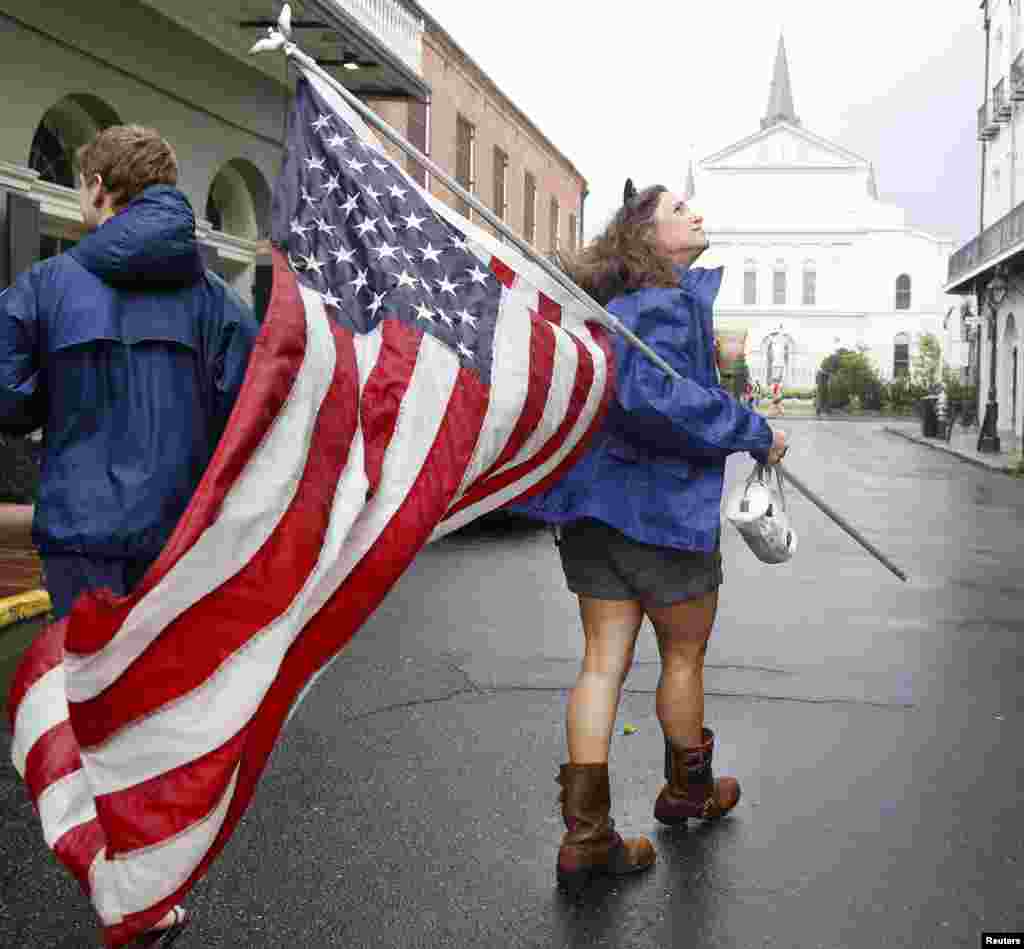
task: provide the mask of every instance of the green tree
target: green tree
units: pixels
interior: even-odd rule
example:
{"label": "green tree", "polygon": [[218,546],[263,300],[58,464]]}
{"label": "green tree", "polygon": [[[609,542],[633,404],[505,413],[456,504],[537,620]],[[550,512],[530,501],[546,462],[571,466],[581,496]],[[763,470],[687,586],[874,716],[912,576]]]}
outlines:
{"label": "green tree", "polygon": [[866,352],[841,348],[821,362],[820,370],[828,376],[825,408],[848,408],[855,396],[860,406],[867,409],[876,410],[882,408],[883,386],[877,370]]}
{"label": "green tree", "polygon": [[912,371],[914,383],[926,391],[939,381],[941,361],[941,345],[937,337],[930,333],[923,333],[919,340],[918,351],[913,360]]}

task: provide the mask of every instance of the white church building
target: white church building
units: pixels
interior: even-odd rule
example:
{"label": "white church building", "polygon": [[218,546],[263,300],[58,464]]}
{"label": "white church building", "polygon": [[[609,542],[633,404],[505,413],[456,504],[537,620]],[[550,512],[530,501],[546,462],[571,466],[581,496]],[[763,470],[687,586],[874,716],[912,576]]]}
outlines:
{"label": "white church building", "polygon": [[[753,380],[793,387],[812,387],[821,361],[838,348],[866,348],[884,380],[908,371],[922,333],[931,332],[944,341],[943,318],[960,300],[942,293],[953,242],[909,226],[903,209],[879,201],[873,166],[868,160],[804,128],[795,114],[784,42],[780,36],[768,106],[759,131],[699,161],[695,172],[691,163],[686,186],[694,207],[704,216],[711,245],[699,266],[727,268],[716,306],[716,324],[725,329],[747,331],[746,358]],[[944,354],[947,366],[960,367],[960,348]]]}

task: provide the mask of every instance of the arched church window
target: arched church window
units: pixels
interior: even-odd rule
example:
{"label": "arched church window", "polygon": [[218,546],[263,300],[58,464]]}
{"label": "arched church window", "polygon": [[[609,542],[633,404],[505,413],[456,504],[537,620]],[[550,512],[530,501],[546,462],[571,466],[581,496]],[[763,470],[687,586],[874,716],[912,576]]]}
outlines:
{"label": "arched church window", "polygon": [[911,279],[909,275],[904,273],[897,277],[895,289],[895,310],[909,310],[911,306]]}
{"label": "arched church window", "polygon": [[755,259],[747,258],[744,264],[744,305],[755,305],[757,301],[757,267]]}
{"label": "arched church window", "polygon": [[909,375],[909,368],[910,364],[909,355],[910,336],[906,333],[900,333],[895,337],[894,346],[893,378]]}
{"label": "arched church window", "polygon": [[785,262],[781,260],[777,260],[775,264],[773,275],[773,303],[778,304],[786,304],[786,275]]}
{"label": "arched church window", "polygon": [[803,305],[816,305],[816,268],[814,260],[805,260],[803,268],[803,274],[802,301]]}

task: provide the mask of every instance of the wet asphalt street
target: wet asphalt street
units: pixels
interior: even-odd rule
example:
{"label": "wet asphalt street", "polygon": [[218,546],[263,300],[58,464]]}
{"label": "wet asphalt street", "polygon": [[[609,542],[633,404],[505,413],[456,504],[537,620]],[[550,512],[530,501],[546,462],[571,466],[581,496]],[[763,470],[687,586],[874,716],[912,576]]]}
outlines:
{"label": "wet asphalt street", "polygon": [[[658,865],[643,875],[596,883],[576,902],[555,891],[554,864],[561,830],[555,776],[564,756],[564,706],[583,646],[574,599],[566,590],[550,535],[544,529],[475,527],[428,547],[290,721],[243,825],[189,902],[194,924],[174,947],[374,947],[826,947],[830,949],[979,946],[982,930],[1024,930],[1024,697],[1024,482],[980,469],[882,432],[880,424],[784,419],[793,446],[786,463],[910,575],[904,585],[791,489],[787,495],[800,549],[787,565],[760,565],[728,524],[723,535],[726,582],[707,660],[707,722],[717,732],[716,768],[740,778],[744,796],[732,816],[713,825],[672,832],[652,819],[663,757],[653,695],[659,669],[653,635],[643,630],[612,748],[612,790],[618,829],[650,834],[658,851]],[[89,907],[46,851],[27,795],[9,764],[9,736],[0,737],[0,946],[98,946]],[[747,456],[729,461],[730,485],[750,471]]]}

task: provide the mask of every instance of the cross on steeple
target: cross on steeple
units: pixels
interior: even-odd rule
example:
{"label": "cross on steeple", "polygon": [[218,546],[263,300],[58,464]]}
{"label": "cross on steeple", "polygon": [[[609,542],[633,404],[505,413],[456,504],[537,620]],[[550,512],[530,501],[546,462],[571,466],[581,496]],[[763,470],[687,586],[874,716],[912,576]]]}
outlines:
{"label": "cross on steeple", "polygon": [[768,106],[765,117],[761,119],[761,126],[762,130],[781,122],[786,122],[796,125],[801,124],[794,110],[788,65],[783,37],[781,33],[779,41],[771,86]]}

